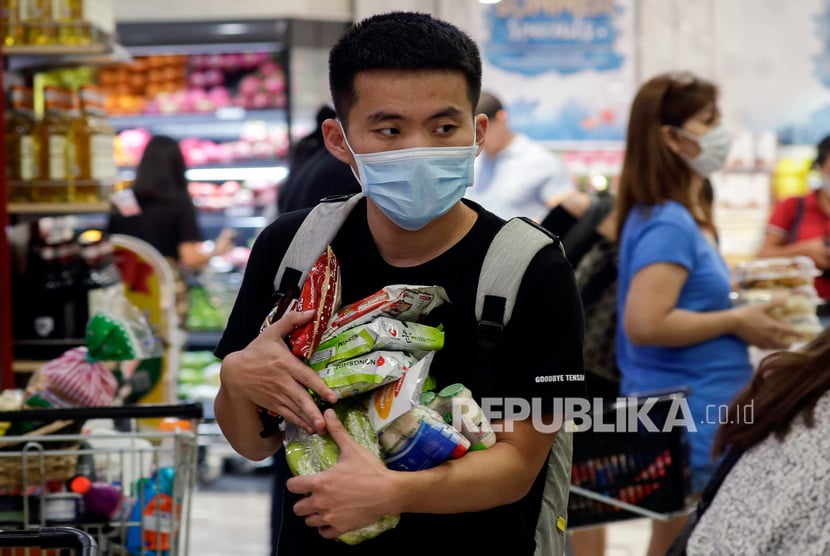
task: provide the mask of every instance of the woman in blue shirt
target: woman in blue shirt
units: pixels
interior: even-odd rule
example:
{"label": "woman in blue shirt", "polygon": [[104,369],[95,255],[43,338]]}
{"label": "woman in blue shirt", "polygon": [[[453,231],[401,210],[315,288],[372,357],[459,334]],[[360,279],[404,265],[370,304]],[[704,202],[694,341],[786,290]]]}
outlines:
{"label": "woman in blue shirt", "polygon": [[[787,347],[782,339],[793,330],[767,314],[776,303],[732,307],[730,300],[730,269],[718,251],[717,234],[712,218],[710,174],[724,167],[732,136],[721,124],[715,85],[687,73],[657,75],[642,86],[635,97],[630,112],[624,161],[618,195],[620,252],[618,286],[617,362],[622,376],[621,391],[625,395],[666,388],[690,387],[688,402],[696,430],[688,429],[691,448],[692,494],[701,492],[712,473],[711,445],[718,424],[717,407],[727,404],[753,375],[747,348],[750,344],[766,349]],[[685,521],[685,516],[667,522],[653,521],[649,555],[663,554]]]}

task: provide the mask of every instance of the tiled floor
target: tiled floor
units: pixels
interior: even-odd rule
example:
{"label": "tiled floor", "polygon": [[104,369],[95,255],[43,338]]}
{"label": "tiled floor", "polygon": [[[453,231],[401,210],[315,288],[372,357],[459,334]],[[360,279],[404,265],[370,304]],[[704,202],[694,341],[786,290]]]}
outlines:
{"label": "tiled floor", "polygon": [[[191,518],[190,555],[209,556],[267,556],[269,552],[269,521],[271,485],[269,473],[226,474],[210,486],[200,485],[194,493]],[[645,520],[634,520],[608,526],[606,556],[644,556],[649,536],[649,522]]]}

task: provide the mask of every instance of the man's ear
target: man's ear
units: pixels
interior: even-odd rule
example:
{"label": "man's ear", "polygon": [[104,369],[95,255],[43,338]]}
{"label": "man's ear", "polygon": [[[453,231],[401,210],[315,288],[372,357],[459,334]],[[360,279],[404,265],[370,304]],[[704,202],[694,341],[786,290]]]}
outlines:
{"label": "man's ear", "polygon": [[475,138],[475,142],[478,148],[477,155],[482,151],[485,141],[486,132],[489,124],[488,117],[482,113],[475,116],[475,130],[476,134]]}
{"label": "man's ear", "polygon": [[353,160],[350,152],[347,146],[340,123],[334,119],[325,119],[322,124],[322,128],[323,136],[326,147],[333,156],[339,160],[348,164],[352,165]]}

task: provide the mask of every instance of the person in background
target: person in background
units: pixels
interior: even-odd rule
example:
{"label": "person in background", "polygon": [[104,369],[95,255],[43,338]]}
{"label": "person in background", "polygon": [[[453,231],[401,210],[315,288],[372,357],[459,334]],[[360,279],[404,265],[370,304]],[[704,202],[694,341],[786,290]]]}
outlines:
{"label": "person in background", "polygon": [[[689,388],[688,404],[696,430],[687,430],[691,449],[691,495],[699,494],[712,475],[715,464],[711,458],[712,443],[718,422],[706,413],[707,406],[727,404],[753,377],[747,345],[770,349],[785,348],[782,338],[796,332],[767,313],[783,301],[733,307],[730,298],[732,272],[718,250],[718,235],[712,219],[712,200],[706,184],[710,175],[724,166],[731,142],[730,132],[722,125],[715,85],[688,72],[660,74],[644,83],[636,94],[631,107],[617,201],[619,249],[618,288],[617,363],[621,373],[621,393],[627,396],[654,390]],[[648,556],[663,555],[687,518],[682,516],[666,521],[653,520]]]}
{"label": "person in background", "polygon": [[[389,12],[358,21],[336,43],[329,54],[329,81],[338,119],[324,122],[325,146],[359,176],[363,194],[331,242],[342,276],[341,307],[356,302],[391,284],[428,284],[443,287],[450,301],[426,316],[426,325],[443,325],[446,341],[428,369],[438,384],[462,383],[479,397],[532,399],[542,422],[552,423],[556,398],[584,395],[582,375],[582,313],[572,271],[557,241],[540,249],[520,279],[505,268],[506,279],[518,278],[522,283],[501,340],[486,360],[479,361],[474,295],[487,248],[506,221],[462,196],[473,183],[473,164],[485,140],[488,119],[475,113],[481,85],[481,57],[474,41],[455,26],[422,13]],[[285,213],[263,230],[255,242],[231,317],[215,353],[222,358],[221,385],[214,406],[218,424],[237,452],[256,461],[273,455],[287,470],[282,431],[262,438],[257,406],[265,408],[309,432],[330,433],[339,446],[341,457],[330,469],[311,475],[287,479],[279,541],[279,555],[358,554],[365,556],[413,552],[415,546],[437,553],[536,555],[536,527],[540,518],[557,519],[542,512],[550,451],[558,431],[535,426],[530,416],[511,419],[493,446],[425,470],[406,472],[393,471],[348,436],[333,410],[322,411],[308,390],[332,404],[338,396],[286,346],[284,338],[295,328],[310,322],[311,312],[289,312],[260,333],[262,323],[274,306],[274,278],[286,248],[310,210]],[[338,535],[372,524],[382,515],[401,513],[399,525],[355,547],[336,542]],[[530,346],[545,346],[546,356],[540,359]],[[563,380],[545,380],[549,374]]]}
{"label": "person in background", "polygon": [[[589,400],[600,399],[613,403],[619,395],[619,371],[615,359],[617,251],[614,196],[607,192],[588,192],[575,189],[548,213],[541,225],[561,238],[568,260],[574,268],[576,282],[583,305],[585,331],[583,349],[587,395]],[[601,556],[605,555],[606,527],[599,526],[570,531],[568,537],[573,556]],[[575,450],[574,459],[579,459],[579,455]]]}
{"label": "person in background", "polygon": [[763,242],[757,254],[758,258],[775,257],[789,257],[803,255],[811,258],[822,272],[815,280],[814,284],[820,297],[825,300],[830,300],[830,136],[826,136],[817,146],[817,157],[812,165],[817,174],[817,181],[814,185],[814,190],[804,196],[787,197],[776,204],[770,217]]}
{"label": "person in background", "polygon": [[753,380],[730,404],[725,424],[718,430],[713,447],[714,455],[727,455],[726,461],[736,461],[726,474],[705,511],[691,530],[686,547],[687,556],[706,556],[714,554],[830,554],[830,522],[827,518],[827,510],[830,506],[830,366],[830,328],[823,333],[797,351],[782,351],[769,355],[762,360]]}
{"label": "person in background", "polygon": [[506,219],[516,216],[524,216],[540,222],[565,194],[570,193],[575,187],[573,180],[559,156],[541,144],[511,129],[508,112],[497,97],[491,93],[482,92],[476,111],[485,114],[489,120],[487,138],[482,155],[476,161],[474,186],[467,192],[467,197],[487,207],[499,216]]}
{"label": "person in background", "polygon": [[334,109],[325,105],[318,110],[316,117],[316,129],[298,142],[292,150],[289,165],[289,175],[279,189],[277,199],[277,215],[304,208],[311,208],[323,198],[330,196],[356,193],[360,192],[360,185],[352,173],[349,165],[335,158],[324,145],[322,134],[322,125],[325,120],[336,117]]}
{"label": "person in background", "polygon": [[185,161],[177,141],[165,135],[155,135],[147,144],[137,167],[134,180],[131,188],[140,208],[140,214],[125,216],[116,210],[110,212],[107,230],[109,234],[125,234],[144,240],[158,250],[160,254],[169,260],[177,278],[176,290],[177,310],[182,325],[186,322],[187,304],[187,288],[180,271],[197,272],[206,267],[212,257],[226,253],[234,247],[236,231],[226,228],[221,231],[210,250],[203,249],[203,238],[197,222],[197,210],[188,192]]}

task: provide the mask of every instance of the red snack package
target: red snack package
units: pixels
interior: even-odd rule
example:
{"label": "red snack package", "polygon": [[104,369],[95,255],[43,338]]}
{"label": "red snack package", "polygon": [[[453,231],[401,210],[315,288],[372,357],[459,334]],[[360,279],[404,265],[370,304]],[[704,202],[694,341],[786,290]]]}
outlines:
{"label": "red snack package", "polygon": [[293,354],[305,360],[315,351],[334,311],[339,308],[341,297],[339,264],[331,248],[327,247],[326,251],[322,254],[311,268],[305,281],[300,295],[291,310],[300,312],[315,309],[315,316],[310,322],[292,332],[289,338],[291,343]]}

